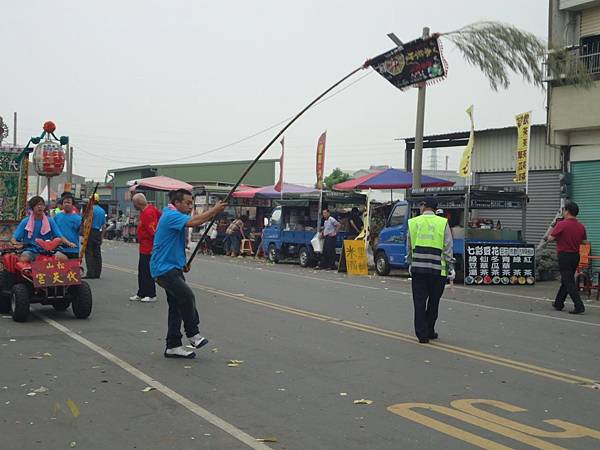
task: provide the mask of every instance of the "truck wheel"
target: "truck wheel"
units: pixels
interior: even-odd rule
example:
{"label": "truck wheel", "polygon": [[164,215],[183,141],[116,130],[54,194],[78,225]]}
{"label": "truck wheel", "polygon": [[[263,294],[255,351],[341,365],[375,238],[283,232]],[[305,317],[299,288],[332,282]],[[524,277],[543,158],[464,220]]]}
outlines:
{"label": "truck wheel", "polygon": [[79,286],[75,286],[71,287],[73,296],[72,305],[72,309],[74,314],[76,318],[83,319],[87,318],[91,314],[92,308],[92,292],[90,287],[88,283],[83,280]]}
{"label": "truck wheel", "polygon": [[268,247],[268,258],[270,262],[276,263],[279,261],[279,257],[277,249],[275,245],[276,244],[270,244]]}
{"label": "truck wheel", "polygon": [[391,269],[390,264],[385,252],[381,251],[376,254],[375,261],[376,270],[379,276],[387,276],[390,272]]}
{"label": "truck wheel", "polygon": [[11,292],[11,307],[13,320],[17,322],[25,322],[28,317],[30,308],[29,291],[28,287],[24,284],[20,283],[13,286]]}
{"label": "truck wheel", "polygon": [[3,269],[0,273],[0,313],[6,313],[10,312],[11,308],[11,299],[10,292],[13,286],[14,282],[13,274]]}
{"label": "truck wheel", "polygon": [[62,301],[55,301],[52,305],[55,310],[60,311],[65,311],[70,306],[70,302],[65,300],[60,300]]}
{"label": "truck wheel", "polygon": [[299,263],[301,267],[308,267],[312,265],[313,263],[313,259],[307,247],[302,247],[299,252]]}

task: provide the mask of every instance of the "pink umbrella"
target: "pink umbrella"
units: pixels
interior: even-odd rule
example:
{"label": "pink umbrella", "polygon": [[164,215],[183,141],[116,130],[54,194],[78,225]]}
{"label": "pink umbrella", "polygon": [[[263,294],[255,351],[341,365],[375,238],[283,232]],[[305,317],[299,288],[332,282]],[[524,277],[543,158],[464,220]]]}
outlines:
{"label": "pink umbrella", "polygon": [[154,177],[144,178],[135,181],[133,186],[130,187],[130,191],[133,192],[139,188],[143,190],[168,191],[171,191],[179,189],[185,189],[192,192],[193,186],[189,184],[179,180],[164,176],[156,176]]}

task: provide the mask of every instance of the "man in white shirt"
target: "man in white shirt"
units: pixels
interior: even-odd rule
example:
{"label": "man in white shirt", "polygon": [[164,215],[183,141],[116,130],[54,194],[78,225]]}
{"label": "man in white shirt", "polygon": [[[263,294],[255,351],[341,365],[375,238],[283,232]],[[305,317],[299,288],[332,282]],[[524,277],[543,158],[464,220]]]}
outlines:
{"label": "man in white shirt", "polygon": [[321,260],[317,269],[336,269],[335,263],[337,234],[341,225],[336,219],[332,217],[328,209],[324,209],[322,213],[324,221],[323,224],[323,229],[320,236],[324,238],[323,252],[322,253]]}

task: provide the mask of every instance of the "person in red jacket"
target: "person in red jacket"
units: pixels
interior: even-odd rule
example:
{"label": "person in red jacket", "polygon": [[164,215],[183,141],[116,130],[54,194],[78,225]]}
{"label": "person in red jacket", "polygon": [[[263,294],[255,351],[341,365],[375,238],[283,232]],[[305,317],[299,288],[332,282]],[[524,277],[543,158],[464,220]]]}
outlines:
{"label": "person in red jacket", "polygon": [[155,282],[150,273],[150,262],[157,225],[161,214],[159,210],[152,205],[148,204],[145,195],[141,193],[137,193],[132,197],[133,205],[140,213],[137,230],[137,238],[139,245],[138,284],[138,290],[136,295],[129,298],[133,301],[138,300],[145,303],[156,302],[156,287]]}

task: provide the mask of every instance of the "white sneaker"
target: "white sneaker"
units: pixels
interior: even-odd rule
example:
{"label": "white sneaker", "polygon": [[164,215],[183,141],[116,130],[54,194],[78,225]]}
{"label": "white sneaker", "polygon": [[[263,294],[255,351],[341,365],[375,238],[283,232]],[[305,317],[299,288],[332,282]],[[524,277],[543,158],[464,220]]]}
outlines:
{"label": "white sneaker", "polygon": [[164,353],[165,358],[185,358],[190,359],[195,357],[196,355],[194,352],[186,349],[182,346],[178,346],[180,347],[171,348],[167,348]]}
{"label": "white sneaker", "polygon": [[141,300],[141,296],[140,298],[137,294],[132,296],[128,299],[131,301],[137,301]]}
{"label": "white sneaker", "polygon": [[189,339],[190,345],[197,349],[198,349],[204,346],[209,342],[207,338],[204,337],[199,334],[197,334]]}
{"label": "white sneaker", "polygon": [[155,297],[145,297],[140,299],[141,302],[148,303],[156,302],[157,300],[157,298]]}

